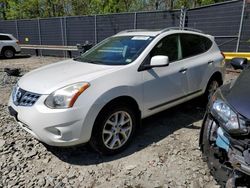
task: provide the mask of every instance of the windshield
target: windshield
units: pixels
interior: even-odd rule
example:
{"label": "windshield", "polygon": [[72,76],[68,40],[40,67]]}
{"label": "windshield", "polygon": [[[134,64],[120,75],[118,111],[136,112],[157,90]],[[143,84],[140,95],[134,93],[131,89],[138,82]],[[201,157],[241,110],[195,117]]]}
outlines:
{"label": "windshield", "polygon": [[146,36],[121,36],[117,37],[111,37],[105,40],[95,47],[91,49],[87,52],[83,54],[79,57],[74,60],[84,62],[92,63],[96,64],[115,65],[124,65],[128,64],[132,62],[138,57],[148,44],[152,41],[152,37]]}

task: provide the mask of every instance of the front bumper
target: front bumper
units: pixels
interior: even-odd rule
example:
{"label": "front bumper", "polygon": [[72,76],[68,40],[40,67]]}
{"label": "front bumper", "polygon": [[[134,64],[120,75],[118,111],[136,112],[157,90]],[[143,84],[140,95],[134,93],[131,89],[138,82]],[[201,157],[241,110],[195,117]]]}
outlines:
{"label": "front bumper", "polygon": [[216,124],[218,128],[216,132],[216,139],[215,143],[217,147],[226,151],[228,159],[228,161],[233,168],[234,169],[239,171],[247,175],[250,175],[250,149],[248,145],[249,144],[247,140],[239,140],[232,137],[221,127],[218,123],[210,113],[207,117],[208,118]]}
{"label": "front bumper", "polygon": [[21,47],[18,45],[16,45],[15,48],[15,53],[18,53],[16,54],[21,53]]}
{"label": "front bumper", "polygon": [[31,134],[36,138],[41,141],[49,145],[56,146],[70,146],[85,143],[89,141],[91,134],[85,120],[87,112],[85,108],[78,107],[74,107],[69,109],[51,109],[45,106],[44,102],[47,96],[48,95],[42,95],[36,102],[33,106],[16,106],[12,101],[12,97],[10,97],[9,104],[9,110],[11,115],[14,116],[19,125],[26,131]]}

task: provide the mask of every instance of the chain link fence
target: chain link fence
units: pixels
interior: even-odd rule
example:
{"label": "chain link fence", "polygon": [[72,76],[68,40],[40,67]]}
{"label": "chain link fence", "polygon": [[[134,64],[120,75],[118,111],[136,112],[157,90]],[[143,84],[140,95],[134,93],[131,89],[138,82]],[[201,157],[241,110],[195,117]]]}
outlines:
{"label": "chain link fence", "polygon": [[[168,27],[178,27],[180,24],[180,10],[175,10],[171,11],[161,11],[143,12],[127,13],[100,15],[69,17],[64,17],[41,19],[17,20],[0,21],[0,32],[13,34],[19,40],[21,44],[50,45],[56,45],[73,46],[79,43],[83,43],[86,41],[95,44],[110,36],[115,34],[120,31],[128,29],[160,29]],[[235,52],[233,51],[250,52],[250,1],[246,0],[233,0],[235,1],[230,1],[187,10],[185,18],[185,26],[198,29],[214,36],[222,51]],[[63,55],[64,53],[60,51],[55,51],[43,50],[43,55]]]}

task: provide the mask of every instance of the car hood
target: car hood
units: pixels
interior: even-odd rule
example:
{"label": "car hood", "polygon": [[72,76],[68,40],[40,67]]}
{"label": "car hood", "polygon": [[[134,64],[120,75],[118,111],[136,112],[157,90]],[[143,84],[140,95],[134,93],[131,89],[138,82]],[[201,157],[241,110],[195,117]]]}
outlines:
{"label": "car hood", "polygon": [[85,63],[72,60],[67,60],[48,65],[37,69],[30,72],[26,74],[19,80],[18,85],[25,90],[40,94],[49,94],[58,89],[71,84],[83,81],[89,82],[94,79],[103,75],[121,68],[121,66],[98,65],[98,64]]}
{"label": "car hood", "polygon": [[223,94],[225,97],[228,103],[239,113],[249,119],[250,119],[250,68],[248,68],[244,70],[236,80],[236,81],[232,83],[230,87],[228,87],[228,90],[224,91]]}

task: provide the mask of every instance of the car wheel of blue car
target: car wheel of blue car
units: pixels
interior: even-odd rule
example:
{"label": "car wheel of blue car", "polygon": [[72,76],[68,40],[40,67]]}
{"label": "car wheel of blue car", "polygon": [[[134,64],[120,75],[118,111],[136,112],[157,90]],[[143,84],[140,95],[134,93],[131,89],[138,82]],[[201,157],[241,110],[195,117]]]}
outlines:
{"label": "car wheel of blue car", "polygon": [[218,125],[211,119],[207,116],[205,121],[204,122],[204,126],[201,145],[202,147],[202,152],[204,161],[208,163],[207,164],[209,168],[211,173],[217,182],[222,186],[226,186],[227,180],[231,177],[233,173],[231,168],[224,164],[227,162],[227,156],[226,152],[219,148],[215,145],[217,135],[216,134],[218,127]]}

